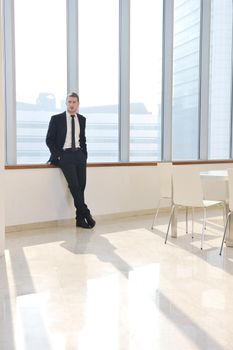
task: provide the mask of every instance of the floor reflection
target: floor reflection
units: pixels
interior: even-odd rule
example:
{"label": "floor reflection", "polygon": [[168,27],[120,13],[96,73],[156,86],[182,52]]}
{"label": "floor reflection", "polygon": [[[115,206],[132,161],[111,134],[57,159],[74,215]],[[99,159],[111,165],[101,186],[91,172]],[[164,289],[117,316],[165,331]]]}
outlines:
{"label": "floor reflection", "polygon": [[144,216],[99,222],[96,228],[87,232],[70,226],[11,233],[7,235],[7,247],[5,257],[0,259],[0,350],[91,350],[95,349],[108,350],[126,350],[177,349],[230,350],[233,339],[231,321],[233,316],[232,295],[233,284],[232,265],[232,252],[227,249],[223,257],[218,256],[221,237],[219,227],[215,226],[216,216],[207,228],[205,251],[200,251],[198,233],[193,241],[185,232],[185,221],[179,221],[179,238],[169,240],[168,244],[164,246],[164,236],[167,225],[167,215],[162,215],[155,230],[149,231],[152,216]]}

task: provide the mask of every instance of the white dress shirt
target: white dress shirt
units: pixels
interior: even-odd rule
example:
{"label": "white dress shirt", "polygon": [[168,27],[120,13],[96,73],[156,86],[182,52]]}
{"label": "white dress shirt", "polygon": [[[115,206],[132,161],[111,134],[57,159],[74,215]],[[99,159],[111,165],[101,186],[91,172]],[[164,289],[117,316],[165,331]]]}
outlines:
{"label": "white dress shirt", "polygon": [[[71,133],[72,135],[71,128],[71,116],[67,111],[66,113],[67,131],[66,137],[64,145],[64,149],[73,147],[72,146],[72,142],[71,140],[72,138]],[[76,148],[80,147],[80,141],[79,143],[80,135],[80,128],[79,121],[76,113],[75,115],[74,113],[75,117],[74,116],[75,124],[75,146]]]}

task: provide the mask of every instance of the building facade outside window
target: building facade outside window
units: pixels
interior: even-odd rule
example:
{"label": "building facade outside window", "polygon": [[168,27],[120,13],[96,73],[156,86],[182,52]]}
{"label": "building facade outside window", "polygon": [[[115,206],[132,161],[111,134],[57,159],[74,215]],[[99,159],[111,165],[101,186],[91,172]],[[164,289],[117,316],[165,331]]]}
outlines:
{"label": "building facade outside window", "polygon": [[47,131],[48,123],[52,114],[55,114],[64,109],[64,97],[66,96],[67,78],[67,65],[66,56],[67,52],[66,43],[66,0],[35,0],[31,1],[23,0],[14,0],[15,14],[15,65],[16,87],[16,155],[18,164],[45,163],[49,157],[48,149],[45,144],[45,136]]}
{"label": "building facade outside window", "polygon": [[80,102],[80,113],[86,117],[87,123],[87,127],[86,132],[88,148],[88,162],[119,162],[119,125],[118,110],[119,88],[118,84],[119,70],[119,7],[118,0],[79,0],[79,13],[78,17],[79,29],[79,80]]}
{"label": "building facade outside window", "polygon": [[199,0],[174,0],[174,34],[173,65],[173,99],[172,130],[173,139],[172,148],[172,158],[175,160],[192,160],[198,158],[199,124],[199,63],[200,31],[200,6],[201,4]]}
{"label": "building facade outside window", "polygon": [[161,160],[161,109],[162,87],[162,54],[163,4],[163,0],[146,0],[143,2],[132,0],[131,3],[130,67],[130,161],[157,161]]}
{"label": "building facade outside window", "polygon": [[232,4],[232,0],[217,1],[219,0],[212,0],[211,23],[210,58],[210,72],[209,95],[209,159],[225,159],[229,158],[231,133],[232,83]]}

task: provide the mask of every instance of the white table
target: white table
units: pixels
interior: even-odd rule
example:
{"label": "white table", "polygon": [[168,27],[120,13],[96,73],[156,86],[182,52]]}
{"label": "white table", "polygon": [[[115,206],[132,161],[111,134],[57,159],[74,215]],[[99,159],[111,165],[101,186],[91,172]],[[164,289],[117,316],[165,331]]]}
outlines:
{"label": "white table", "polygon": [[[210,189],[214,187],[214,188],[218,190],[217,186],[218,187],[220,188],[221,192],[211,198],[209,199],[215,199],[222,200],[226,201],[226,213],[228,213],[228,177],[227,170],[212,170],[210,171],[201,172],[200,174],[203,181],[204,188],[207,187]],[[233,247],[233,218],[231,215],[230,219],[228,232],[226,238],[226,245],[229,247]]]}
{"label": "white table", "polygon": [[201,177],[203,185],[203,188],[204,198],[208,199],[228,201],[228,177],[227,170],[212,170],[210,171],[206,171],[200,172]]}
{"label": "white table", "polygon": [[[206,195],[208,199],[218,200],[222,200],[226,201],[226,210],[228,213],[228,207],[227,203],[228,195],[228,188],[227,183],[228,179],[227,170],[213,170],[209,171],[204,171],[200,172],[201,177],[203,182],[204,195]],[[226,245],[233,248],[233,216],[230,216],[229,228],[226,239]],[[177,237],[177,218],[174,214],[172,224],[172,237]],[[212,192],[214,187],[214,193]]]}
{"label": "white table", "polygon": [[204,171],[200,172],[201,178],[205,179],[206,177],[209,181],[209,179],[214,180],[227,181],[228,177],[227,170],[212,170],[208,171]]}

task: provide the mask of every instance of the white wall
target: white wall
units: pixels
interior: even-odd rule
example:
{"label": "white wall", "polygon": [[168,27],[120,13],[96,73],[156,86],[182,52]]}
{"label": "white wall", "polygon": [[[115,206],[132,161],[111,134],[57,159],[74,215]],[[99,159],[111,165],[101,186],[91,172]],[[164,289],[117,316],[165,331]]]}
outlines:
{"label": "white wall", "polygon": [[[5,185],[6,197],[5,201],[6,215],[6,226],[74,218],[75,213],[72,199],[62,174],[60,170],[55,168],[46,169],[10,170],[5,171]],[[159,197],[159,187],[157,170],[156,166],[126,166],[122,167],[92,167],[88,168],[86,195],[86,201],[94,216],[101,215],[132,212],[143,210],[150,210],[156,207]],[[216,183],[216,186],[206,187],[206,193],[209,198],[220,198],[224,190],[224,184]],[[225,169],[229,167],[233,167],[233,164],[212,164],[208,165],[193,165],[201,170],[218,169]]]}
{"label": "white wall", "polygon": [[[56,220],[69,219],[74,217],[74,211],[73,202],[62,174],[59,169],[52,168],[50,169],[41,169],[7,170],[5,178],[6,198],[6,226]],[[108,167],[88,168],[87,178],[86,201],[91,210],[94,215],[101,215],[137,211],[147,209],[154,208],[158,200],[158,182],[156,178],[157,167],[133,167]]]}

